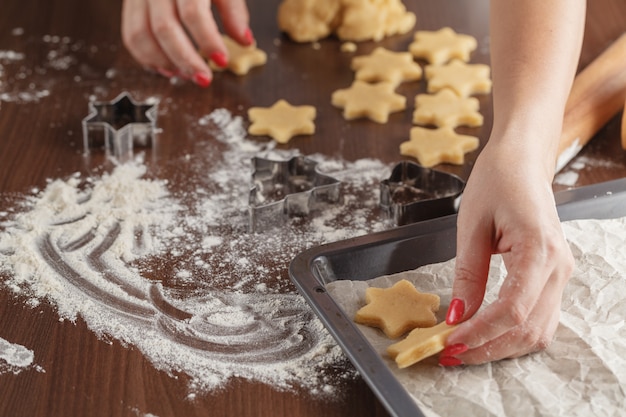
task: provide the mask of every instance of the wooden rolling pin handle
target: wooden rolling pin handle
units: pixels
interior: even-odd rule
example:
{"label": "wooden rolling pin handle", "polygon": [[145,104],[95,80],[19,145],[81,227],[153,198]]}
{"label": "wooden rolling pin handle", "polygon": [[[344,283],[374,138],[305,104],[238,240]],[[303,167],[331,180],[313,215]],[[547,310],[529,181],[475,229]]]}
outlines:
{"label": "wooden rolling pin handle", "polygon": [[557,167],[557,172],[582,149],[604,125],[623,109],[626,98],[626,34],[623,34],[581,72],[576,76],[566,105],[563,124],[563,128],[559,143]]}

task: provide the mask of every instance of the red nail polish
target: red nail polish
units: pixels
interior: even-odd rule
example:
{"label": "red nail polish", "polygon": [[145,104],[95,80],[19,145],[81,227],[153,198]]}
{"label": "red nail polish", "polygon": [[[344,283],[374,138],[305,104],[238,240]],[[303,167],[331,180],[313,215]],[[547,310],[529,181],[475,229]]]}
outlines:
{"label": "red nail polish", "polygon": [[443,356],[439,358],[439,365],[446,367],[457,366],[464,364],[461,360],[455,357],[449,356]]}
{"label": "red nail polish", "polygon": [[193,82],[200,86],[204,88],[208,87],[211,83],[212,79],[206,74],[201,72],[197,72],[199,73],[194,74],[192,78]]}
{"label": "red nail polish", "polygon": [[459,343],[448,346],[442,351],[441,356],[446,357],[450,357],[458,355],[463,353],[467,351],[468,350],[468,346],[464,344],[460,343]]}
{"label": "red nail polish", "polygon": [[225,54],[221,52],[213,52],[210,56],[210,60],[214,62],[215,64],[221,68],[225,68],[228,64],[228,61]]}
{"label": "red nail polish", "polygon": [[456,324],[463,318],[465,306],[463,300],[456,298],[451,300],[449,308],[446,317],[446,323],[450,325]]}
{"label": "red nail polish", "polygon": [[254,37],[250,28],[247,28],[244,33],[244,38],[247,44],[248,45],[252,45],[254,42]]}

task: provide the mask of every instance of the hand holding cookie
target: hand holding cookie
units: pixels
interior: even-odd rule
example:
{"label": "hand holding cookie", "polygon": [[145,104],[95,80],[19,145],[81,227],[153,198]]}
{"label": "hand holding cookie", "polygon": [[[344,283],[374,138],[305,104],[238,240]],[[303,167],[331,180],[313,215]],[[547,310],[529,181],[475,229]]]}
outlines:
{"label": "hand holding cookie", "polygon": [[[211,2],[207,0],[126,0],[123,5],[121,30],[124,44],[136,60],[146,68],[156,71],[167,77],[177,76],[190,79],[201,87],[208,87],[212,80],[212,71],[201,55],[208,57],[220,67],[225,67],[228,63],[228,52],[211,11]],[[254,43],[253,35],[248,26],[249,17],[245,0],[215,0],[214,3],[220,13],[226,33],[238,43],[242,45],[250,45]]]}

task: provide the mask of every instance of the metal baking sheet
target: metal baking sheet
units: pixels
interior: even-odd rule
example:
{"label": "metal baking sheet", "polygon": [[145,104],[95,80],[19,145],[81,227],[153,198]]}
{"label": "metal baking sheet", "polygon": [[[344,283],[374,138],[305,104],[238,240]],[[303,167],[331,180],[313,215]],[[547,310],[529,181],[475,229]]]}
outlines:
{"label": "metal baking sheet", "polygon": [[[367,280],[417,268],[421,266],[445,261],[454,257],[456,252],[456,214],[413,224],[390,230],[315,247],[298,255],[292,262],[289,269],[290,278],[382,403],[392,416],[424,416],[414,401],[353,322],[336,303],[324,288],[327,283],[338,280]],[[555,195],[559,215],[562,221],[593,218],[606,219],[626,216],[626,178],[560,192]]]}

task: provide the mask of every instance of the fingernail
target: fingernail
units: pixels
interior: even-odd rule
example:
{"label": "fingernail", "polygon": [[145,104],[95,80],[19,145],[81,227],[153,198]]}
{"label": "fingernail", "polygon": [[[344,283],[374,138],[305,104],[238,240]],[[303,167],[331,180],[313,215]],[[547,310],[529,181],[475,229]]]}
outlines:
{"label": "fingernail", "polygon": [[250,28],[247,28],[244,33],[244,38],[247,44],[248,45],[252,45],[254,42],[254,37]]}
{"label": "fingernail", "polygon": [[215,64],[221,68],[225,68],[228,64],[228,61],[225,54],[221,52],[213,52],[210,56],[210,60],[214,62]]}
{"label": "fingernail", "polygon": [[446,367],[458,366],[463,364],[463,362],[459,359],[455,357],[449,356],[443,356],[439,358],[439,365]]}
{"label": "fingernail", "polygon": [[167,78],[171,78],[176,74],[173,72],[162,68],[158,68],[157,71],[159,74]]}
{"label": "fingernail", "polygon": [[446,323],[450,325],[457,324],[462,318],[464,314],[464,310],[465,308],[463,300],[456,298],[451,300],[449,308],[446,317]]}
{"label": "fingernail", "polygon": [[450,357],[458,355],[463,353],[467,351],[468,350],[468,346],[462,343],[458,343],[446,347],[442,352],[441,355],[443,357]]}
{"label": "fingernail", "polygon": [[206,74],[201,72],[198,72],[193,75],[192,79],[194,83],[195,83],[201,87],[205,88],[209,86],[210,85],[212,80],[211,77]]}

